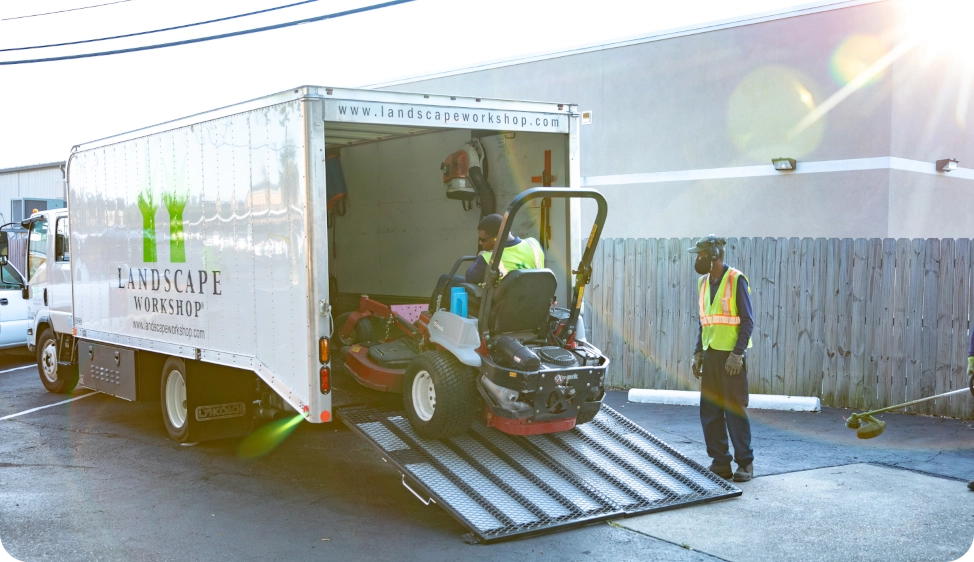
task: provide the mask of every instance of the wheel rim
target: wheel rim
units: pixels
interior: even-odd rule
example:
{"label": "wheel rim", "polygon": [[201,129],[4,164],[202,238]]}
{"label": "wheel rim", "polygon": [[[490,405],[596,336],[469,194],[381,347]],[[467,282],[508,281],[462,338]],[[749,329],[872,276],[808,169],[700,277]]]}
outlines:
{"label": "wheel rim", "polygon": [[167,415],[171,424],[174,428],[182,428],[185,423],[187,418],[186,395],[186,389],[185,380],[182,373],[178,370],[174,369],[168,375],[166,386],[166,409]]}
{"label": "wheel rim", "polygon": [[416,414],[422,421],[429,421],[434,415],[436,403],[436,393],[432,377],[427,371],[423,370],[418,372],[413,380],[412,389],[411,388],[413,406]]}
{"label": "wheel rim", "polygon": [[43,374],[46,380],[52,384],[58,382],[57,365],[58,363],[56,346],[54,340],[48,340],[44,346],[41,355],[41,366]]}

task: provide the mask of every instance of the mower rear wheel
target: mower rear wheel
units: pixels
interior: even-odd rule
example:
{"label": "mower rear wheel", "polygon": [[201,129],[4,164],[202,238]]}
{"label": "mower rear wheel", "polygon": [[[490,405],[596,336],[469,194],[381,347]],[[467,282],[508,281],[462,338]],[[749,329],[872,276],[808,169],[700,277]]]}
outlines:
{"label": "mower rear wheel", "polygon": [[444,351],[435,350],[424,352],[411,361],[407,368],[403,386],[403,402],[407,417],[419,436],[432,439],[442,439],[458,435],[467,431],[479,411],[480,397],[476,389],[472,369],[461,363],[452,355]]}
{"label": "mower rear wheel", "polygon": [[338,347],[349,346],[359,343],[373,340],[373,332],[371,323],[368,318],[362,318],[357,321],[352,331],[347,338],[343,338],[340,332],[346,321],[351,316],[351,312],[340,315],[336,320],[334,331],[334,339]]}

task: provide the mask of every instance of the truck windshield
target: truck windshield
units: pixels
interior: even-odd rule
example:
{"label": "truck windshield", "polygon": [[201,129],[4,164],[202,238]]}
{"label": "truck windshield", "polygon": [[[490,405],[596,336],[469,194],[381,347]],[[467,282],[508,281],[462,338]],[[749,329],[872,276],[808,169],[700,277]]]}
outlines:
{"label": "truck windshield", "polygon": [[48,232],[48,225],[46,220],[38,220],[31,224],[28,245],[28,261],[27,265],[28,273],[28,280],[32,279],[41,266],[45,263],[46,259]]}

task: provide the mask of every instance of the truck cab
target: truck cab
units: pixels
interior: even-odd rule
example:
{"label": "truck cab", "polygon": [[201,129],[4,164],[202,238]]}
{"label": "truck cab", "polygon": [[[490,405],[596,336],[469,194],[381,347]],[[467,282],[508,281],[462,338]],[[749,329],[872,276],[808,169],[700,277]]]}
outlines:
{"label": "truck cab", "polygon": [[21,224],[28,230],[26,269],[24,276],[27,307],[27,343],[29,349],[37,354],[38,365],[42,381],[48,389],[58,392],[68,391],[77,383],[76,366],[71,374],[64,372],[67,365],[62,365],[62,374],[58,375],[59,358],[71,353],[72,341],[72,310],[68,213],[66,209],[55,209],[35,213]]}

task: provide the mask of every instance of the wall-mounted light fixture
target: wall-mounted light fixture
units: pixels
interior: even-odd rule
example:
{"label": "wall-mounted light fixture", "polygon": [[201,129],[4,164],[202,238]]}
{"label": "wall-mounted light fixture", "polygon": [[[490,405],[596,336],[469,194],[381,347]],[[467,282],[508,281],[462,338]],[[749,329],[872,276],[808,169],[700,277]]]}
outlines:
{"label": "wall-mounted light fixture", "polygon": [[952,171],[956,169],[959,162],[955,159],[942,159],[936,161],[936,170],[939,172],[948,172]]}
{"label": "wall-mounted light fixture", "polygon": [[796,170],[797,163],[795,159],[789,158],[773,158],[772,162],[774,169],[778,171],[792,171]]}

